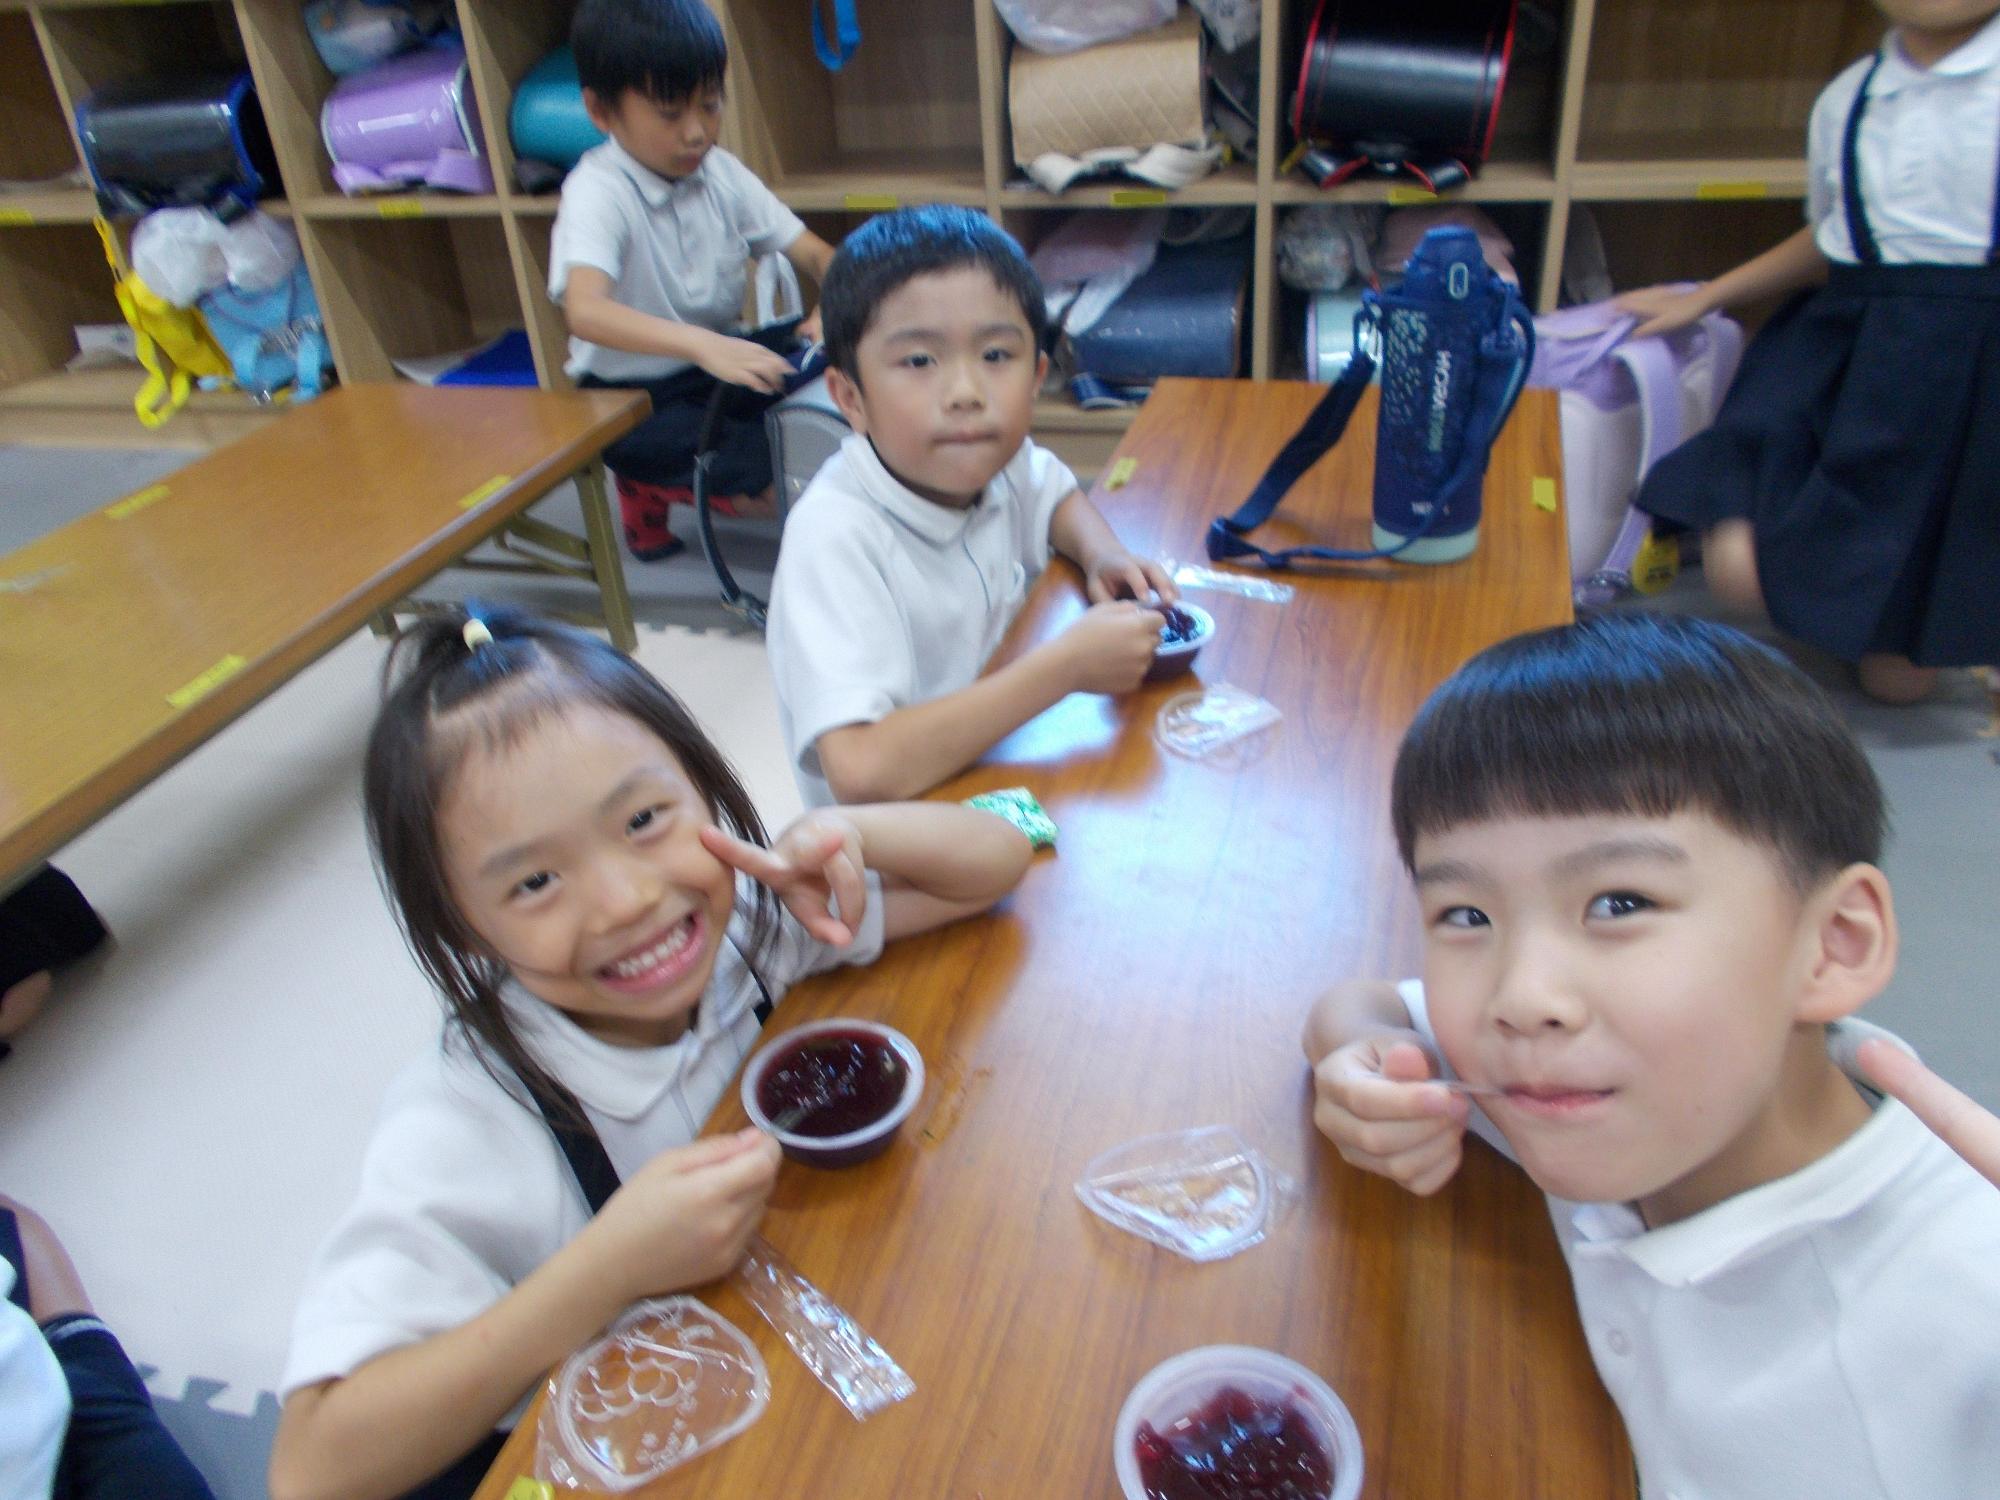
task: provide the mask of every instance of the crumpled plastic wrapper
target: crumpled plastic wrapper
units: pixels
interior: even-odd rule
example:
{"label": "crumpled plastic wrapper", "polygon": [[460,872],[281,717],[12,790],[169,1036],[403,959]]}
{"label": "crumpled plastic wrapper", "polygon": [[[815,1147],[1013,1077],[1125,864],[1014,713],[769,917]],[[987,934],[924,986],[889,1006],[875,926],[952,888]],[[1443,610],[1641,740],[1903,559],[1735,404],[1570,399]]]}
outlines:
{"label": "crumpled plastic wrapper", "polygon": [[1275,1168],[1230,1126],[1208,1126],[1140,1138],[1105,1152],[1088,1163],[1075,1187],[1081,1202],[1108,1222],[1187,1258],[1203,1262],[1227,1258],[1262,1242],[1277,1217],[1296,1195],[1296,1183]]}
{"label": "crumpled plastic wrapper", "polygon": [[1160,708],[1153,733],[1161,747],[1178,756],[1232,766],[1246,764],[1267,749],[1268,731],[1283,718],[1281,711],[1263,699],[1222,682],[1173,697]]}
{"label": "crumpled plastic wrapper", "polygon": [[843,1309],[795,1269],[775,1248],[758,1236],[732,1278],[772,1328],[779,1332],[803,1363],[858,1421],[915,1393],[915,1383],[893,1358]]}

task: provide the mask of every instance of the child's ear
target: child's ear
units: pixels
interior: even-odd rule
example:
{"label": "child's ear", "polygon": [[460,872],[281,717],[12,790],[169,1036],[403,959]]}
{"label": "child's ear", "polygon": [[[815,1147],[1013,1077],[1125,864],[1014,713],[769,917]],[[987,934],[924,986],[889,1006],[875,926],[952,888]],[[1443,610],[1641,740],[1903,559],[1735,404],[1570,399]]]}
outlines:
{"label": "child's ear", "polygon": [[1039,394],[1046,379],[1050,364],[1049,354],[1045,351],[1038,354],[1035,377],[1035,389]]}
{"label": "child's ear", "polygon": [[858,382],[836,367],[828,371],[828,389],[841,413],[856,433],[867,435],[866,412]]}
{"label": "child's ear", "polygon": [[1859,862],[1844,869],[1806,903],[1806,920],[1811,924],[1809,966],[1795,1018],[1802,1022],[1828,1023],[1854,1013],[1885,988],[1894,971],[1900,938],[1887,876],[1874,865]]}
{"label": "child's ear", "polygon": [[610,135],[614,112],[608,105],[601,95],[591,88],[585,87],[581,92],[586,114],[592,124],[603,134]]}

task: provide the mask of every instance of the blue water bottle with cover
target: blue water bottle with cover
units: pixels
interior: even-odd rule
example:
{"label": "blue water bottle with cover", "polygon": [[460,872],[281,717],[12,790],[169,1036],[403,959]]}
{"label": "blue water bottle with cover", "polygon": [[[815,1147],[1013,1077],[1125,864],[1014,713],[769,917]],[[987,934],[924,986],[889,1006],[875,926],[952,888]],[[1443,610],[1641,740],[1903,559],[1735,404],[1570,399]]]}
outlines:
{"label": "blue water bottle with cover", "polygon": [[[1532,318],[1517,291],[1486,264],[1475,232],[1461,226],[1440,226],[1426,233],[1399,283],[1388,291],[1366,293],[1356,319],[1355,356],[1237,511],[1212,523],[1206,544],[1211,559],[1254,560],[1282,570],[1302,559],[1348,561],[1382,558],[1437,564],[1468,556],[1477,545],[1482,486],[1490,450],[1525,384],[1535,345]],[[1382,372],[1373,489],[1373,551],[1304,546],[1272,551],[1257,547],[1244,535],[1268,519],[1285,493],[1339,438],[1379,364]]]}

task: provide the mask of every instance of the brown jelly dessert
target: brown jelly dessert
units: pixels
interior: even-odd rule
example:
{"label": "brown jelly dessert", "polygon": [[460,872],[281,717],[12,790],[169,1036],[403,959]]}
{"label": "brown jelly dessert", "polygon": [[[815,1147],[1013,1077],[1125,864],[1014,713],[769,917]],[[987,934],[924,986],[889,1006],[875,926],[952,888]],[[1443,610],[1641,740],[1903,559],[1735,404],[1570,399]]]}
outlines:
{"label": "brown jelly dessert", "polygon": [[1148,1500],[1325,1500],[1333,1488],[1333,1464],[1325,1444],[1296,1401],[1259,1399],[1238,1388],[1226,1385],[1201,1407],[1170,1425],[1164,1433],[1142,1421],[1135,1440],[1136,1457]]}
{"label": "brown jelly dessert", "polygon": [[909,1073],[903,1059],[890,1044],[868,1031],[821,1030],[796,1040],[775,1057],[757,1084],[757,1102],[767,1119],[785,1133],[827,1139],[862,1129],[890,1113],[903,1095]]}

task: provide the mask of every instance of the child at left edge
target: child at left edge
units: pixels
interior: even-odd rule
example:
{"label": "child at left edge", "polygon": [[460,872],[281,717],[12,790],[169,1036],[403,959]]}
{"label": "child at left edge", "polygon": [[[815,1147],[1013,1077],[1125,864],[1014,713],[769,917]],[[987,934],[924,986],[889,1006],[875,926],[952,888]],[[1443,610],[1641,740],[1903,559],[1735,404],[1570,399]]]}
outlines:
{"label": "child at left edge", "polygon": [[[636,560],[655,561],[683,550],[667,524],[671,505],[692,503],[693,462],[706,408],[719,382],[733,388],[720,413],[709,482],[718,512],[768,500],[773,475],[762,415],[793,369],[782,353],[739,334],[749,261],[777,252],[818,283],[834,255],[737,157],[717,145],[728,58],[723,29],[701,0],[582,0],[570,33],[586,110],[608,141],[587,151],[565,180],[552,238],[549,296],[562,309],[572,337],[566,371],[581,387],[629,387],[647,392],[654,415],[604,452],[616,482],[626,542]],[[816,315],[799,332],[816,338]]]}

